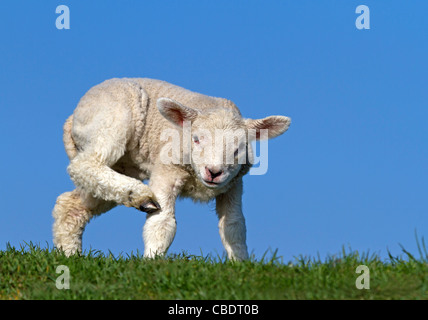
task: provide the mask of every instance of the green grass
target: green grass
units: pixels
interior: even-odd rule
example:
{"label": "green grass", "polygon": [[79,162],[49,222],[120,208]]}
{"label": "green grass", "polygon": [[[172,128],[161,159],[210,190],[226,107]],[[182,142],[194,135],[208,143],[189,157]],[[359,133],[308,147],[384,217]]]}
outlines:
{"label": "green grass", "polygon": [[[320,259],[296,258],[294,262],[284,263],[274,253],[269,259],[253,260],[238,263],[219,258],[190,256],[185,254],[150,260],[143,259],[140,254],[116,257],[93,252],[68,258],[54,249],[44,248],[31,244],[27,244],[18,249],[8,245],[5,251],[0,251],[0,299],[428,299],[428,257],[424,243],[422,249],[419,245],[420,259],[403,249],[403,257],[391,257],[386,261],[382,261],[378,256],[344,251],[335,257]],[[356,267],[363,264],[370,268],[370,289],[357,290],[355,284],[357,278]],[[58,290],[54,283],[59,275],[55,272],[58,265],[66,265],[70,271],[70,290]]]}

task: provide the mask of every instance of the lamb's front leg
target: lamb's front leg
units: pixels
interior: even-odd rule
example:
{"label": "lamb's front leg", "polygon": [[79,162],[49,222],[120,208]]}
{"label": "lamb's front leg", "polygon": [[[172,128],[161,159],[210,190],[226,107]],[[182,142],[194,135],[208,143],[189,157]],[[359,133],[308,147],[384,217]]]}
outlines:
{"label": "lamb's front leg", "polygon": [[161,209],[151,214],[147,214],[147,218],[143,229],[144,251],[144,256],[148,258],[152,258],[156,256],[165,254],[172,243],[176,233],[175,204],[181,185],[181,180],[165,173],[168,171],[156,170],[152,173],[149,185],[151,190],[153,191],[160,205]]}
{"label": "lamb's front leg", "polygon": [[[68,170],[71,178],[77,187],[85,192],[90,194],[96,198],[102,199],[108,201],[112,201],[118,204],[122,204],[128,207],[134,207],[143,211],[154,211],[158,209],[158,204],[154,195],[148,186],[133,178],[121,174],[110,168],[111,164],[105,161],[100,161],[101,156],[83,153],[74,158],[69,165]],[[112,158],[111,162],[117,160]]]}
{"label": "lamb's front leg", "polygon": [[219,220],[219,231],[222,242],[230,260],[243,260],[248,259],[248,254],[246,242],[246,232],[245,219],[242,212],[242,178],[229,191],[216,197],[216,209]]}

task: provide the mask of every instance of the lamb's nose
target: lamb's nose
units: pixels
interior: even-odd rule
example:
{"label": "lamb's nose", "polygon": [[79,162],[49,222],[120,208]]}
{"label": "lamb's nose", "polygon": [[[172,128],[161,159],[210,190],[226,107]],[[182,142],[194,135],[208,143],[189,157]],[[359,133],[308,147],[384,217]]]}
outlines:
{"label": "lamb's nose", "polygon": [[221,175],[223,172],[223,170],[219,169],[215,169],[206,167],[206,172],[209,177],[213,180],[217,177]]}

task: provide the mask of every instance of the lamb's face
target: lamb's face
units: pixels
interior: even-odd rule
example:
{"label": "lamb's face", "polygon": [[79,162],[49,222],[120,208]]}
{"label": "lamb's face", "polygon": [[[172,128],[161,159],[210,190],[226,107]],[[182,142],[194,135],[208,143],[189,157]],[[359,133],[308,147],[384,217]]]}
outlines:
{"label": "lamb's face", "polygon": [[191,165],[196,175],[205,186],[209,188],[221,188],[231,181],[239,172],[243,164],[248,163],[248,152],[250,151],[247,139],[247,132],[244,120],[227,110],[219,110],[216,112],[210,112],[206,114],[200,114],[193,122],[191,128]]}
{"label": "lamb's face", "polygon": [[168,98],[160,98],[157,103],[159,112],[168,120],[181,129],[189,132],[188,141],[182,141],[186,146],[190,145],[190,161],[195,174],[207,188],[221,188],[231,181],[239,173],[243,164],[247,164],[253,156],[250,143],[252,139],[273,138],[285,132],[288,128],[291,121],[288,117],[280,116],[272,116],[257,120],[245,119],[232,110],[221,106],[217,108],[202,112],[185,106]]}

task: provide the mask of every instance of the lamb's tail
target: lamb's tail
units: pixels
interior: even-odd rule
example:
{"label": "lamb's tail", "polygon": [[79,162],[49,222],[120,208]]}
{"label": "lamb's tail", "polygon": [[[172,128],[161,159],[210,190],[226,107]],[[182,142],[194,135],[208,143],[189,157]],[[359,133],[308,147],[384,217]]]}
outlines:
{"label": "lamb's tail", "polygon": [[73,115],[71,115],[66,121],[63,128],[64,131],[63,136],[63,140],[66,152],[70,160],[77,156],[77,148],[71,134],[73,121]]}

